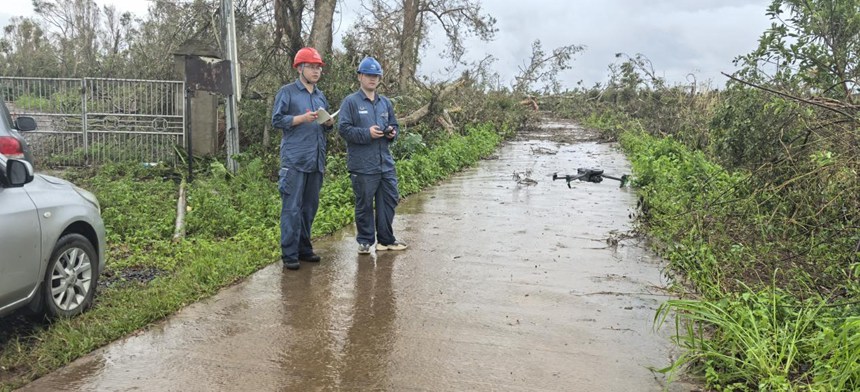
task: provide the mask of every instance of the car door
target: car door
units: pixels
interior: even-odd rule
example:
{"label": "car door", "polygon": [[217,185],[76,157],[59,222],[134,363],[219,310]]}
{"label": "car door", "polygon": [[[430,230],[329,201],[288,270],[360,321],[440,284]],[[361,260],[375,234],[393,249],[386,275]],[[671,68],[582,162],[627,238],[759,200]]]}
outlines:
{"label": "car door", "polygon": [[[4,187],[5,178],[0,178],[0,308],[20,300],[30,294],[32,290],[40,279],[39,275],[41,259],[41,234],[38,213],[34,204],[24,189],[19,187],[15,188]],[[5,167],[0,163],[0,168],[5,173]],[[1,172],[0,176],[5,177]]]}

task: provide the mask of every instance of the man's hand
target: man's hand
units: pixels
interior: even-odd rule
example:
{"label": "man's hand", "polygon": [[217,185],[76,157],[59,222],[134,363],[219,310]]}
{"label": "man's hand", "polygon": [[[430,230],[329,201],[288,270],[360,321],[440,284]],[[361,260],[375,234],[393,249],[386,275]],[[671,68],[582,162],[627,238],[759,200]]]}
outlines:
{"label": "man's hand", "polygon": [[318,118],[318,114],[309,110],[306,113],[300,117],[304,118],[301,120],[305,123],[313,122],[314,121]]}
{"label": "man's hand", "polygon": [[330,118],[330,119],[323,123],[323,125],[328,126],[333,126],[334,124],[334,118]]}
{"label": "man's hand", "polygon": [[392,126],[388,126],[388,131],[384,133],[387,138],[389,139],[393,139],[397,134],[397,129]]}
{"label": "man's hand", "polygon": [[384,136],[384,132],[378,125],[374,125],[369,128],[371,138],[373,139],[377,139]]}

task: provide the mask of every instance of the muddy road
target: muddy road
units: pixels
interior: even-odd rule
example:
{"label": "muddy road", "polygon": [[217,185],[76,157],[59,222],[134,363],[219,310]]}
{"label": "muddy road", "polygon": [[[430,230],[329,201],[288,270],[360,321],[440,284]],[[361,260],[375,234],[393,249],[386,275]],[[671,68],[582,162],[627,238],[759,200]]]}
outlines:
{"label": "muddy road", "polygon": [[[648,369],[665,367],[675,355],[666,331],[653,331],[655,309],[666,299],[660,261],[628,236],[636,200],[634,191],[608,179],[602,183],[572,183],[572,189],[550,177],[553,172],[572,173],[579,167],[601,167],[609,174],[629,173],[627,161],[613,145],[590,142],[584,132],[569,124],[547,124],[541,131],[524,134],[500,148],[496,156],[404,201],[398,208],[394,232],[411,247],[405,251],[359,255],[351,227],[314,243],[323,260],[319,265],[303,263],[299,271],[286,271],[277,262],[209,299],[190,306],[148,330],[120,340],[24,387],[24,391],[213,391],[661,391],[665,386],[664,376]],[[674,383],[669,390],[690,391],[690,387]]]}

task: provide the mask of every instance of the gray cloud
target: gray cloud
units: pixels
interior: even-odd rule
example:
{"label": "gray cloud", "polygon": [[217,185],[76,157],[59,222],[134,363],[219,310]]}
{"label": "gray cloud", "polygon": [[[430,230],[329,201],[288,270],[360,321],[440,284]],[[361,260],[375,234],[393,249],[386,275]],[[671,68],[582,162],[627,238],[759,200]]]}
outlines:
{"label": "gray cloud", "polygon": [[[467,40],[467,61],[477,61],[490,54],[498,60],[493,64],[504,85],[509,85],[530,54],[532,41],[540,39],[546,51],[565,45],[584,45],[587,49],[574,57],[573,68],[559,76],[566,85],[572,87],[580,80],[587,86],[607,80],[608,64],[615,62],[614,53],[643,54],[651,60],[658,75],[666,78],[671,83],[688,83],[687,74],[694,73],[699,81],[712,80],[714,86],[722,86],[726,79],[719,73],[734,71],[733,59],[754,49],[759,36],[771,23],[764,13],[771,0],[657,0],[645,1],[623,0],[489,0],[482,3],[483,10],[496,18],[499,31],[494,42],[484,42],[474,39]],[[438,56],[446,44],[444,37],[437,32],[428,53],[424,53],[418,72],[436,81],[453,78],[443,70],[452,64]],[[344,33],[362,11],[359,0],[340,0],[339,17],[335,24],[335,35]],[[26,8],[11,14],[22,15],[31,14],[29,0],[5,0]],[[146,0],[125,0],[123,4],[145,9]],[[11,10],[7,8],[0,13],[0,21],[9,19]],[[98,3],[112,3],[120,0],[103,0]]]}
{"label": "gray cloud", "polygon": [[[495,66],[503,80],[510,82],[530,53],[531,43],[536,39],[540,39],[545,50],[570,44],[583,45],[588,48],[576,56],[572,69],[560,76],[571,87],[581,80],[588,86],[607,79],[608,65],[616,61],[614,54],[621,51],[630,55],[641,53],[651,60],[658,75],[666,78],[671,83],[688,83],[687,74],[694,73],[698,81],[712,80],[714,86],[721,86],[726,82],[720,71],[730,72],[734,69],[732,61],[735,57],[749,52],[756,46],[758,37],[771,24],[765,13],[769,0],[711,0],[703,1],[681,0],[660,0],[648,2],[637,2],[626,0],[612,0],[600,2],[580,0],[566,1],[524,1],[494,0],[483,3],[484,11],[497,18],[499,31],[494,42],[484,43],[473,39],[468,41],[468,58],[474,61],[490,54],[498,59]],[[434,55],[427,55],[419,71],[437,79],[446,79],[440,71],[447,64]],[[437,42],[431,50],[437,52],[442,51],[444,42]]]}

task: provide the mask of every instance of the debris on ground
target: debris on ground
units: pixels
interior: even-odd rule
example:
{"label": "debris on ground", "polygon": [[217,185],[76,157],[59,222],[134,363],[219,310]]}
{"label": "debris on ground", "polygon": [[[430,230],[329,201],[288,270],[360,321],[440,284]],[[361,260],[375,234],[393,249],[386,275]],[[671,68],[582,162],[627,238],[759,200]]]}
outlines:
{"label": "debris on ground", "polygon": [[530,150],[533,155],[554,155],[558,153],[558,150],[554,150],[546,147],[542,147],[538,146],[540,147],[531,147]]}
{"label": "debris on ground", "polygon": [[531,176],[531,169],[523,172],[516,172],[518,171],[513,172],[512,178],[516,181],[518,185],[531,186],[535,185],[539,182],[529,177]]}

